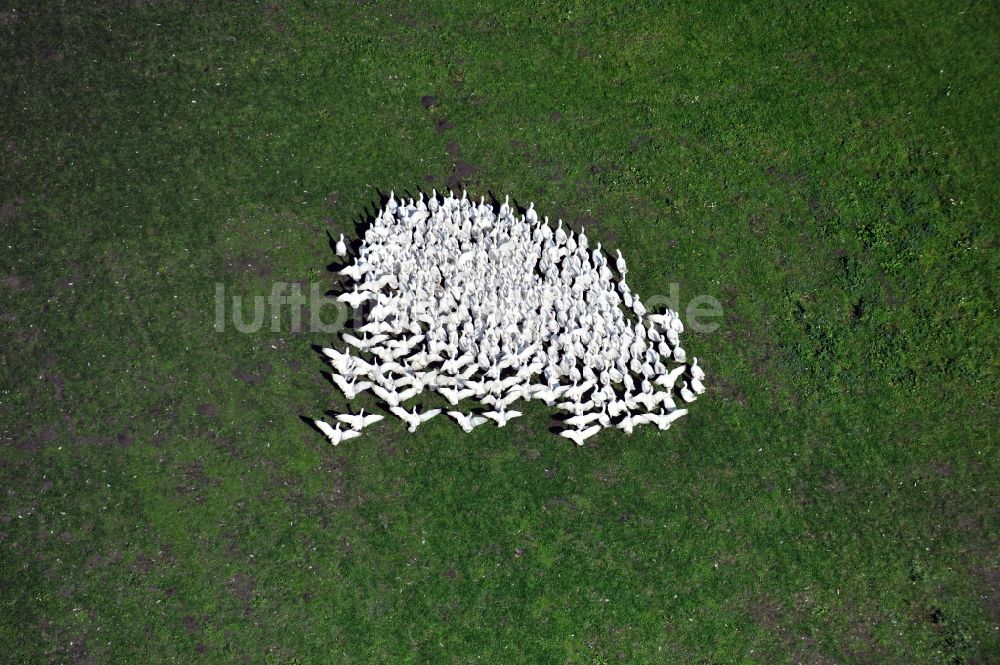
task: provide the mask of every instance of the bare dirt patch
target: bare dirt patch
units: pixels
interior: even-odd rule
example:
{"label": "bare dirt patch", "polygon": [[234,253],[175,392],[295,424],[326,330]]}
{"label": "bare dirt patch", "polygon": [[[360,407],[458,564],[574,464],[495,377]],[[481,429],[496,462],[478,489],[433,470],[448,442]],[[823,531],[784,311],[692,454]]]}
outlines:
{"label": "bare dirt patch", "polygon": [[946,462],[940,460],[931,461],[931,467],[936,475],[943,478],[954,476],[954,470],[952,466]]}
{"label": "bare dirt patch", "polygon": [[241,382],[253,385],[261,383],[267,375],[273,371],[273,367],[269,362],[264,362],[253,373],[242,368],[237,368],[233,373],[235,379]]}
{"label": "bare dirt patch", "polygon": [[205,472],[201,462],[196,461],[187,465],[182,469],[181,474],[182,482],[175,488],[177,492],[183,496],[191,497],[192,496],[197,503],[202,503],[205,501],[204,494],[204,490],[210,486],[215,486],[219,485],[220,481],[209,477]]}
{"label": "bare dirt patch", "polygon": [[242,275],[255,275],[262,278],[267,278],[272,274],[274,269],[268,258],[266,253],[262,252],[238,256],[227,261],[227,269],[231,272]]}
{"label": "bare dirt patch", "polygon": [[189,615],[182,618],[182,622],[184,626],[188,633],[192,634],[197,633],[200,629],[201,625],[195,617]]}
{"label": "bare dirt patch", "polygon": [[765,173],[772,182],[775,183],[790,184],[798,182],[804,179],[804,175],[800,173],[795,174],[782,170],[775,166],[772,165],[765,168]]}
{"label": "bare dirt patch", "polygon": [[204,418],[215,418],[218,414],[218,408],[214,404],[208,403],[201,403],[197,408],[198,415]]}
{"label": "bare dirt patch", "polygon": [[251,605],[256,595],[256,589],[252,578],[247,573],[238,573],[227,580],[227,589],[242,605],[244,614],[248,614],[251,610]]}
{"label": "bare dirt patch", "polygon": [[18,197],[13,201],[4,203],[0,208],[0,224],[3,224],[16,218],[18,210],[18,205],[23,204],[23,197]]}
{"label": "bare dirt patch", "polygon": [[738,385],[721,375],[713,375],[714,391],[725,401],[731,401],[745,406],[747,403],[747,398]]}
{"label": "bare dirt patch", "polygon": [[747,219],[747,223],[751,233],[757,236],[762,236],[766,234],[768,230],[767,224],[761,214],[750,214]]}
{"label": "bare dirt patch", "polygon": [[55,439],[57,435],[54,425],[49,425],[40,431],[29,436],[23,439],[18,445],[21,450],[32,453],[38,452],[48,443]]}
{"label": "bare dirt patch", "polygon": [[32,289],[32,283],[26,278],[11,274],[4,277],[0,281],[6,288],[16,291],[24,291]]}
{"label": "bare dirt patch", "polygon": [[100,553],[92,555],[86,560],[84,565],[85,569],[89,571],[98,568],[102,568],[119,562],[122,558],[121,553],[116,550],[112,550],[106,553]]}
{"label": "bare dirt patch", "polygon": [[446,185],[455,191],[463,188],[463,183],[465,179],[470,178],[480,171],[480,167],[464,161],[459,160],[454,163],[454,172],[446,180]]}
{"label": "bare dirt patch", "polygon": [[620,482],[621,478],[621,467],[613,464],[605,468],[595,470],[593,474],[595,479],[603,483],[614,485]]}
{"label": "bare dirt patch", "polygon": [[47,372],[43,375],[49,380],[53,387],[53,397],[55,401],[62,401],[64,397],[65,387],[65,380],[61,375],[51,372]]}
{"label": "bare dirt patch", "polygon": [[975,548],[977,552],[976,563],[971,566],[970,571],[977,584],[977,591],[991,617],[994,625],[1000,625],[1000,567],[994,563],[997,559],[995,547],[979,546]]}
{"label": "bare dirt patch", "polygon": [[650,135],[642,134],[637,136],[630,140],[630,147],[633,152],[638,151],[642,147],[652,142],[654,140]]}

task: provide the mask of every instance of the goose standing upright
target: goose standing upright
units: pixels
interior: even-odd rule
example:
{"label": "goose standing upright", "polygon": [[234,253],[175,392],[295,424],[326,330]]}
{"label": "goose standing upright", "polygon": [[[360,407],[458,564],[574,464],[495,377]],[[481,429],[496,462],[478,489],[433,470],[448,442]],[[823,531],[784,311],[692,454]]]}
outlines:
{"label": "goose standing upright", "polygon": [[625,260],[622,255],[620,250],[616,250],[617,256],[616,263],[616,267],[623,280],[628,273],[627,265]]}

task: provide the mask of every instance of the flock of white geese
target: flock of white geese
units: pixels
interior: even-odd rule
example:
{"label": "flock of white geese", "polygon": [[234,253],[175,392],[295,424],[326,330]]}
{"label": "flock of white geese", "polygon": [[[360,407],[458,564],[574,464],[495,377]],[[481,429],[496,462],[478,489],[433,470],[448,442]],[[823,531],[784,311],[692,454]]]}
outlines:
{"label": "flock of white geese", "polygon": [[[599,242],[593,248],[583,229],[577,234],[560,223],[554,228],[530,206],[520,217],[506,199],[498,211],[481,199],[477,204],[465,195],[440,197],[434,191],[428,199],[397,201],[393,193],[367,230],[352,261],[342,234],[334,250],[350,262],[339,272],[354,284],[338,298],[363,313],[363,325],[341,335],[346,349],[323,348],[322,352],[333,369],[332,378],[349,401],[368,390],[413,431],[443,410],[404,406],[424,390],[436,391],[454,408],[446,413],[466,432],[493,420],[500,428],[522,413],[510,407],[520,400],[539,400],[564,412],[562,436],[580,445],[606,427],[616,427],[630,434],[637,425],[650,424],[664,430],[688,412],[676,402],[689,403],[704,391],[704,374],[695,357],[689,365],[679,337],[685,328],[675,311],[648,312],[626,281],[628,269],[620,251],[610,263]],[[334,445],[357,436],[385,416],[362,411],[337,415],[335,424],[315,419],[314,424]],[[474,410],[467,405],[471,399],[479,402]]]}

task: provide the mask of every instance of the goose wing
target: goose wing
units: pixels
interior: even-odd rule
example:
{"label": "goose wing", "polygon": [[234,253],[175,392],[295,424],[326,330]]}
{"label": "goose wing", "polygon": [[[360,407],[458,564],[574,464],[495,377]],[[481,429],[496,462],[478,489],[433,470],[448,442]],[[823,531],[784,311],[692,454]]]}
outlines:
{"label": "goose wing", "polygon": [[322,420],[314,419],[312,421],[317,428],[332,442],[337,438],[337,430],[327,422]]}
{"label": "goose wing", "polygon": [[487,411],[482,414],[483,416],[500,424],[504,421],[504,417],[503,413],[496,411]]}
{"label": "goose wing", "polygon": [[405,422],[409,424],[411,416],[412,415],[400,406],[390,406],[390,412],[398,417]]}
{"label": "goose wing", "polygon": [[342,392],[346,394],[351,391],[350,383],[342,376],[336,373],[331,373],[331,377],[336,385]]}
{"label": "goose wing", "polygon": [[677,420],[682,417],[688,413],[688,409],[677,409],[665,415],[664,419],[667,423],[671,423]]}
{"label": "goose wing", "polygon": [[441,409],[432,409],[420,414],[419,414],[418,418],[421,423],[425,422],[437,415],[441,413]]}
{"label": "goose wing", "polygon": [[354,429],[358,429],[358,425],[362,419],[360,416],[351,414],[338,414],[336,417],[337,420],[348,425],[350,427]]}
{"label": "goose wing", "polygon": [[384,419],[384,416],[380,414],[372,414],[363,417],[362,423],[362,427],[366,427],[380,421]]}

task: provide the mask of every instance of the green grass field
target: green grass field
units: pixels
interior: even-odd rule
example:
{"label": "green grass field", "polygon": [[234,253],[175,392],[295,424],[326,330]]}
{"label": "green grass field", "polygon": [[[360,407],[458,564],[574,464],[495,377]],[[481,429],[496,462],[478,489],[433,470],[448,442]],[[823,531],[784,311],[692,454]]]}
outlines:
{"label": "green grass field", "polygon": [[[626,12],[568,1],[502,5],[395,3],[12,2],[0,1],[0,438],[0,652],[7,663],[313,662],[652,663],[1000,663],[1000,565],[996,418],[1000,10],[991,2],[770,3],[632,7]],[[548,411],[533,402],[511,426],[465,434],[439,417],[410,435],[395,418],[334,449],[298,418],[345,407],[311,345],[332,343],[332,334],[293,331],[287,317],[252,334],[215,330],[216,284],[245,299],[268,295],[275,281],[332,287],[328,233],[351,233],[390,189],[413,193],[450,184],[535,205],[628,256],[632,287],[646,299],[678,285],[681,307],[699,294],[717,298],[725,311],[715,332],[683,336],[708,373],[709,391],[671,431],[604,432],[581,449],[550,433]]]}

